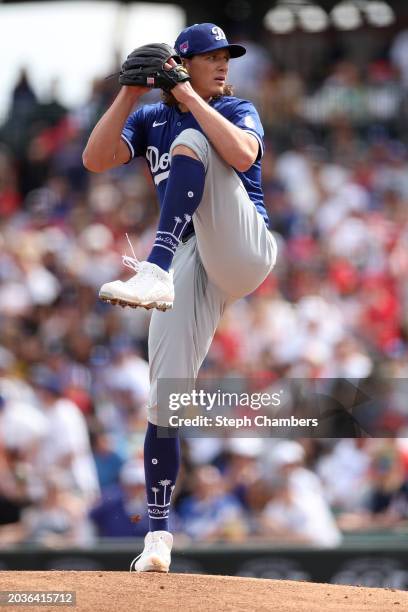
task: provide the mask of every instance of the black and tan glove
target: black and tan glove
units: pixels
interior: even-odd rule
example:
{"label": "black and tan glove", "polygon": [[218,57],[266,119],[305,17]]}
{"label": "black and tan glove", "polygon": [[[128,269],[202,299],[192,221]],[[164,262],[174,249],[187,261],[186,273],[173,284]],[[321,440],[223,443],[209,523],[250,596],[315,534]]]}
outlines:
{"label": "black and tan glove", "polygon": [[[168,92],[178,84],[190,80],[187,70],[182,66],[180,57],[176,53],[175,49],[164,43],[151,43],[137,48],[129,54],[122,66],[119,76],[119,82],[121,85],[160,88]],[[164,64],[172,58],[178,63],[169,70],[164,69]]]}

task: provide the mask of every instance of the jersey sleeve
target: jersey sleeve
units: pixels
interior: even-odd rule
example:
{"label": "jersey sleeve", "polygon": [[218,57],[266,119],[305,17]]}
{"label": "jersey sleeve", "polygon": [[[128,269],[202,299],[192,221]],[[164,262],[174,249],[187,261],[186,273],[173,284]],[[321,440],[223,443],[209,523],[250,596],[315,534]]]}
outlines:
{"label": "jersey sleeve", "polygon": [[144,109],[142,106],[129,116],[122,131],[121,137],[128,147],[131,155],[131,159],[145,154],[146,150],[146,118]]}
{"label": "jersey sleeve", "polygon": [[264,131],[258,112],[252,103],[245,100],[241,100],[234,109],[231,116],[229,118],[231,122],[238,127],[254,135],[259,144],[259,151],[257,159],[261,158],[264,153]]}

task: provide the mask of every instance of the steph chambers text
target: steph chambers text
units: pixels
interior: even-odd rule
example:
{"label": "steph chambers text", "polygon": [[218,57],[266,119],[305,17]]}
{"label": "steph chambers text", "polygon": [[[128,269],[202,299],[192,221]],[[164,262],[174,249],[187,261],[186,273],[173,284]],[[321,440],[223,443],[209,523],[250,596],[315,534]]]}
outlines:
{"label": "steph chambers text", "polygon": [[283,418],[274,418],[263,415],[236,417],[230,417],[219,415],[212,417],[205,415],[197,415],[191,418],[183,417],[174,414],[169,417],[169,426],[174,427],[205,427],[209,428],[214,427],[235,428],[233,429],[265,427],[269,428],[278,427],[318,427],[319,423],[318,418],[298,418],[294,416]]}

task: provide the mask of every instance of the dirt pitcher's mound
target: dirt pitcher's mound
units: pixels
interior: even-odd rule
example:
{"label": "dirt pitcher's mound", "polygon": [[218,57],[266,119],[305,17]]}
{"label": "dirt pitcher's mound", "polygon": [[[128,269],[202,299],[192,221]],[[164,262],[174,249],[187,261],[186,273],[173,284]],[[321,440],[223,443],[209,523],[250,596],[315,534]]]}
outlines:
{"label": "dirt pitcher's mound", "polygon": [[395,612],[408,610],[408,593],[392,589],[383,589],[330,585],[301,582],[206,575],[178,574],[135,573],[86,571],[14,572],[0,571],[0,591],[76,591],[76,607],[42,605],[18,606],[30,612],[50,610],[69,610],[85,612],[127,612],[134,611],[161,612],[186,611],[190,612],[223,611],[244,612],[255,611],[292,612],[370,612]]}

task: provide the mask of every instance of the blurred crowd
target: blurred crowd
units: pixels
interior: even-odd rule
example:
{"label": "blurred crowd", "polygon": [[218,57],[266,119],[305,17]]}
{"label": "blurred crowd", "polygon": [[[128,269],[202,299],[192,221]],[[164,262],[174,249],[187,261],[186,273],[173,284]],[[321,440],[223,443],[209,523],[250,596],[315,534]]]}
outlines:
{"label": "blurred crowd", "polygon": [[[54,98],[39,101],[23,70],[13,92],[8,117],[0,129],[0,541],[0,547],[34,542],[50,546],[89,545],[99,538],[143,536],[147,530],[142,454],[149,383],[147,359],[148,311],[114,308],[96,299],[101,283],[127,275],[120,257],[129,249],[124,235],[128,233],[138,257],[143,260],[153,242],[159,208],[143,159],[97,176],[83,169],[81,154],[91,129],[114,97],[118,87],[113,81],[95,80],[88,102],[76,109],[66,109]],[[312,87],[298,72],[279,67],[265,49],[252,42],[244,65],[231,67],[231,81],[238,96],[251,98],[259,109],[266,133],[263,179],[266,205],[280,250],[276,269],[253,295],[232,305],[224,314],[202,372],[215,378],[371,378],[404,379],[408,374],[408,216],[407,53],[407,36],[402,32],[380,58],[374,58],[363,69],[345,58],[333,62]],[[408,447],[404,437],[407,425],[405,394],[395,394],[385,423],[388,439],[184,439],[182,470],[173,498],[172,529],[187,540],[204,541],[253,539],[330,546],[340,544],[343,531],[405,529],[408,517]]]}

